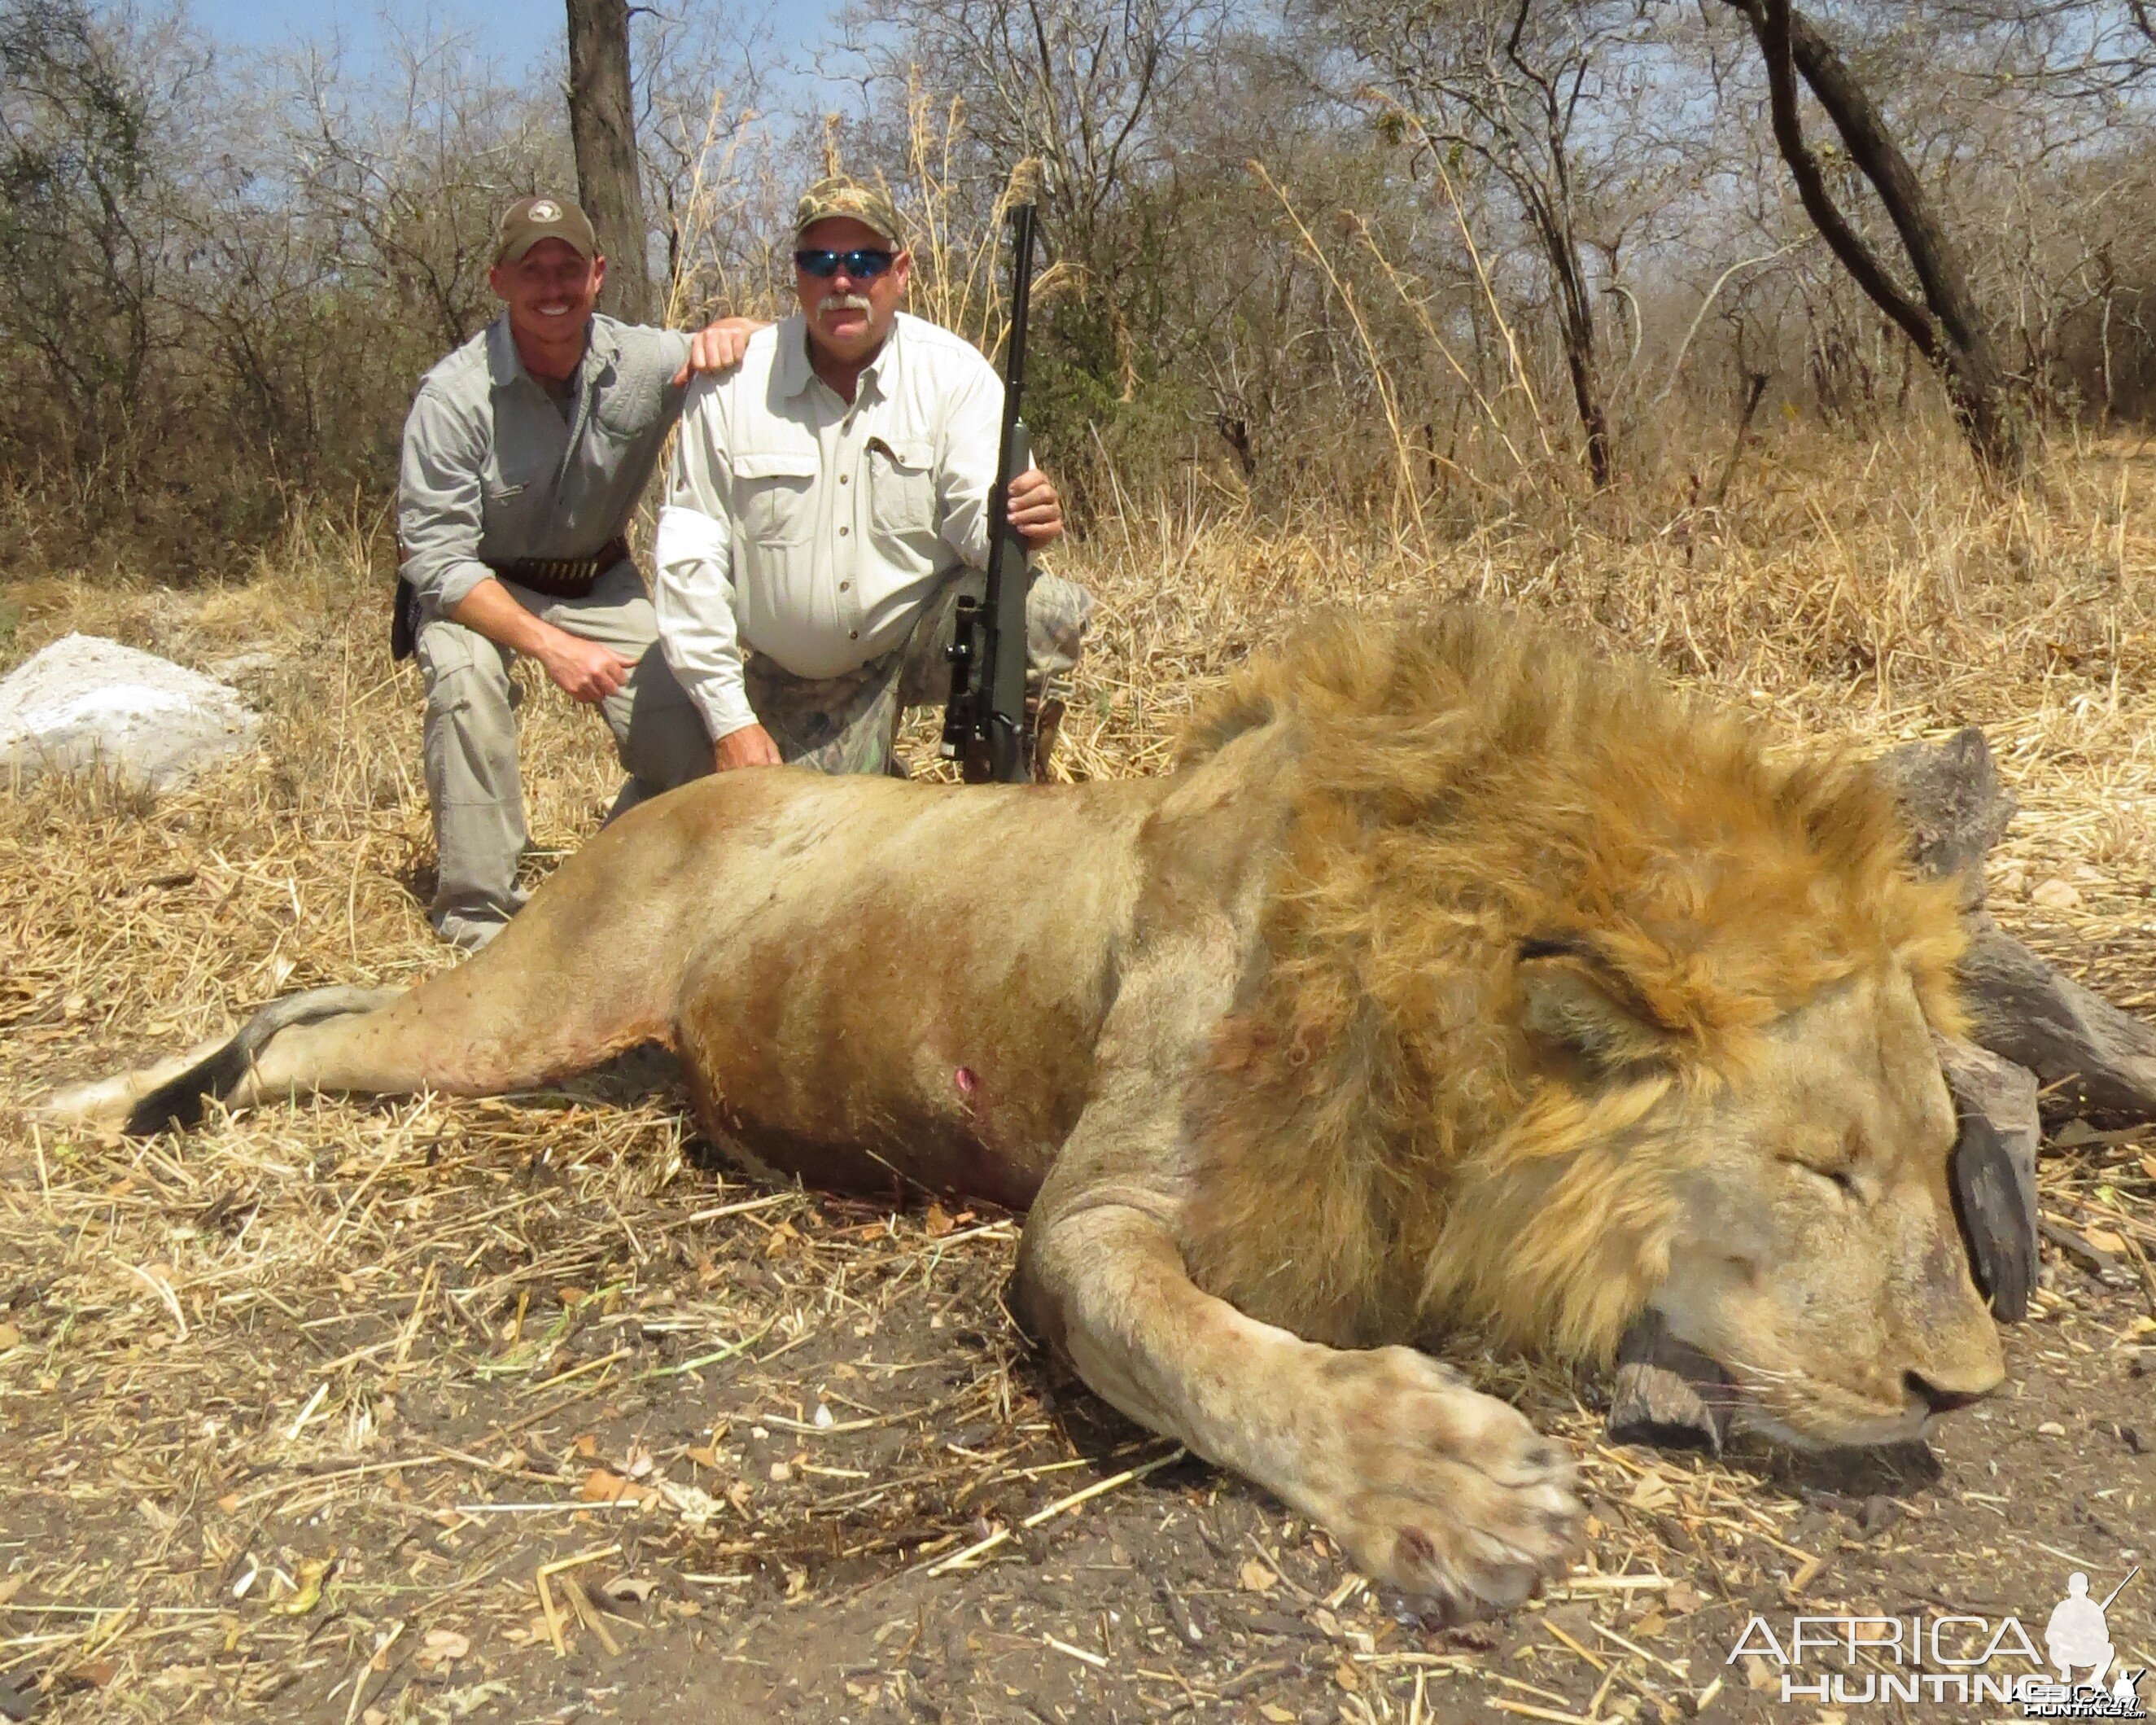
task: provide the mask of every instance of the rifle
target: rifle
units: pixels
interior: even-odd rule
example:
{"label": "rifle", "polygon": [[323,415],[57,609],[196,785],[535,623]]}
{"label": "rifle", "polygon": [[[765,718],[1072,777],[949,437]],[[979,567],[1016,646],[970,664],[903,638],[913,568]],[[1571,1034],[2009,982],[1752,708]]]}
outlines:
{"label": "rifle", "polygon": [[952,685],[939,751],[943,758],[959,761],[965,782],[1029,783],[1033,773],[1024,723],[1026,663],[1026,605],[1031,581],[1024,542],[1006,520],[1010,481],[1031,465],[1027,432],[1021,418],[1035,206],[1022,203],[1012,209],[1014,270],[1001,436],[996,475],[988,500],[987,588],[983,602],[961,597],[956,607],[954,639],[947,650]]}

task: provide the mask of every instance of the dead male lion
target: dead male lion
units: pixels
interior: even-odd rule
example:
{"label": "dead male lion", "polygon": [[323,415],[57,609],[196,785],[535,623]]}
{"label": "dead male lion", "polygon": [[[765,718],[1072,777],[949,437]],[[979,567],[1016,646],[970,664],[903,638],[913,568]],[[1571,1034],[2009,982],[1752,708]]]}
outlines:
{"label": "dead male lion", "polygon": [[1515,624],[1452,614],[1386,631],[1336,623],[1240,676],[1199,721],[1172,776],[1079,787],[963,788],[770,770],[710,778],[638,810],[565,863],[491,948],[399,998],[305,995],[269,1009],[220,1052],[80,1091],[62,1106],[146,1131],[195,1118],[207,1094],[243,1106],[299,1091],[499,1093],[559,1079],[647,1039],[680,1050],[708,1127],[819,1185],[921,1185],[1030,1209],[1017,1271],[1021,1312],[1107,1401],[1325,1524],[1367,1573],[1462,1610],[1513,1606],[1568,1558],[1580,1516],[1568,1460],[1525,1420],[1414,1346],[1466,1323],[1565,1356],[1604,1356],[1645,1307],[1733,1374],[1753,1425],[1799,1445],[1896,1440],[2001,1382],[2001,1351],[1958,1239],[1947,1182],[1955,1117],[1929,1033],[1958,1026],[1953,895],[1910,876],[1892,803],[1865,770],[1828,762],[1770,766],[1746,726]]}

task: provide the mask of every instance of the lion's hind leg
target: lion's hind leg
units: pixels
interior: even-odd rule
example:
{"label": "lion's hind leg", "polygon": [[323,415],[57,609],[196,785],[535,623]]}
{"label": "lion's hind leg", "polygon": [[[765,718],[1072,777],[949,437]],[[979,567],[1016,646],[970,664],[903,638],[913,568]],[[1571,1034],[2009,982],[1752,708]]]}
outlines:
{"label": "lion's hind leg", "polygon": [[208,1101],[238,1096],[256,1074],[259,1058],[274,1037],[288,1028],[376,1011],[400,996],[401,990],[330,987],[284,998],[258,1010],[237,1034],[208,1056],[147,1091],[131,1109],[123,1129],[131,1135],[145,1136],[167,1130],[184,1130],[199,1124]]}
{"label": "lion's hind leg", "polygon": [[501,1095],[589,1070],[639,1043],[671,1040],[675,1004],[685,966],[699,947],[708,883],[722,877],[726,822],[732,814],[721,788],[661,798],[607,829],[560,867],[506,929],[480,954],[405,991],[326,988],[290,997],[260,1009],[236,1036],[177,1059],[48,1097],[43,1111],[58,1119],[149,1133],[196,1123],[212,1099],[238,1107],[302,1094],[407,1095],[425,1091],[465,1096]]}
{"label": "lion's hind leg", "polygon": [[400,990],[331,987],[289,996],[258,1010],[239,1032],[149,1066],[56,1091],[43,1101],[39,1111],[59,1122],[116,1127],[132,1136],[198,1126],[209,1101],[230,1098],[244,1088],[270,1040],[289,1027],[373,1011],[398,998]]}

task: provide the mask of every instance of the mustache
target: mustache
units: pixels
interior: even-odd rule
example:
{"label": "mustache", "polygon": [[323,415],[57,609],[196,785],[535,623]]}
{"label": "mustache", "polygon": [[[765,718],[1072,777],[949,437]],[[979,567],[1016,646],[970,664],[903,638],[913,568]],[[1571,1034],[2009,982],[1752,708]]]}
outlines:
{"label": "mustache", "polygon": [[866,296],[855,293],[845,293],[829,296],[823,300],[819,309],[823,313],[841,311],[856,311],[868,313],[873,311],[872,304]]}

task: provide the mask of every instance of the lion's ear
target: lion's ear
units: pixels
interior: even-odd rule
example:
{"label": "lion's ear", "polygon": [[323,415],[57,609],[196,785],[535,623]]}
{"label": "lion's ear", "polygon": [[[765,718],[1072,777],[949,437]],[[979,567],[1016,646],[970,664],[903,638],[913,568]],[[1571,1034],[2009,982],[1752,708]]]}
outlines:
{"label": "lion's ear", "polygon": [[1531,939],[1522,942],[1518,954],[1524,1024],[1531,1033],[1564,1045],[1596,1069],[1613,1070],[1665,1062],[1670,1058],[1671,1035],[1620,974],[1583,942],[1555,939]]}

